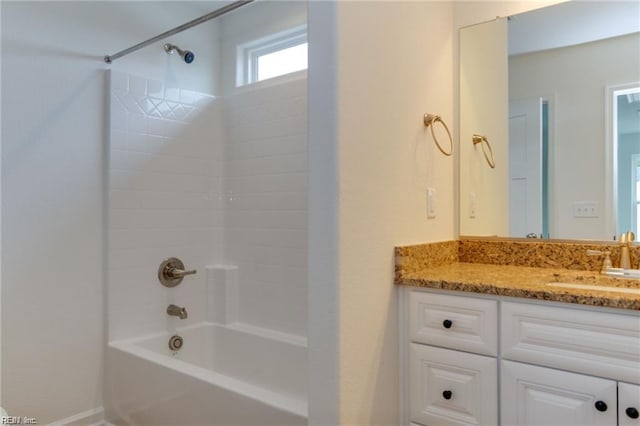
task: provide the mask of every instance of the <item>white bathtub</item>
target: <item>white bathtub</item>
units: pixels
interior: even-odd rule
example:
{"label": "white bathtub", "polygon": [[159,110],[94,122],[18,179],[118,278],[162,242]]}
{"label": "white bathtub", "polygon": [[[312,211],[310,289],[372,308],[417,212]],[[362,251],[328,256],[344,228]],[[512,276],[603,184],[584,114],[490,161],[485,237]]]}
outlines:
{"label": "white bathtub", "polygon": [[241,327],[223,326],[211,323],[201,323],[177,331],[184,340],[184,348],[174,353],[168,347],[169,334],[161,334],[123,341],[110,342],[107,350],[106,405],[106,419],[116,425],[229,426],[275,425],[282,426],[307,425],[306,366],[307,349],[303,343],[276,335],[267,337]]}

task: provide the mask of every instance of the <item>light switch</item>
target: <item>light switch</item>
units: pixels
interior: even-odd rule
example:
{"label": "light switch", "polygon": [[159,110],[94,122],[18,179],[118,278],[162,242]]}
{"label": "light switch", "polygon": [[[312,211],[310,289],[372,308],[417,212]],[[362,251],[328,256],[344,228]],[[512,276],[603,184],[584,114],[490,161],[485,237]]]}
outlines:
{"label": "light switch", "polygon": [[478,202],[476,193],[473,192],[469,194],[469,217],[471,218],[475,218],[477,214]]}
{"label": "light switch", "polygon": [[436,194],[436,190],[433,188],[428,188],[427,191],[427,218],[435,218],[436,216],[437,204]]}

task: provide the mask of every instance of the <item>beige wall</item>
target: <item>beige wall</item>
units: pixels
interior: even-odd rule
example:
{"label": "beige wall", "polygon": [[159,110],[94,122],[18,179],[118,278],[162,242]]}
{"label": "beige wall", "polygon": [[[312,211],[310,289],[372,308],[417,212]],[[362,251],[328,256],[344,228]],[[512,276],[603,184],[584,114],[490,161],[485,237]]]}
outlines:
{"label": "beige wall", "polygon": [[[494,235],[508,235],[509,227],[508,213],[509,209],[508,124],[508,95],[507,90],[508,70],[507,19],[499,19],[479,25],[467,27],[460,31],[460,70],[459,74],[460,86],[459,112],[460,116],[459,136],[460,144],[459,154],[460,200],[460,234],[489,236]],[[475,133],[486,137],[491,147],[473,144],[472,137]],[[494,161],[495,169],[489,166],[485,153]]]}
{"label": "beige wall", "polygon": [[[339,235],[339,359],[340,425],[385,425],[398,424],[398,311],[397,290],[393,285],[393,246],[453,238],[453,159],[438,152],[422,122],[424,112],[439,114],[451,126],[453,122],[453,37],[452,30],[453,8],[451,3],[425,2],[344,2],[338,6],[338,165],[339,187],[338,201]],[[428,186],[436,189],[438,201],[436,219],[426,219],[426,191]]]}
{"label": "beige wall", "polygon": [[[457,140],[457,31],[459,27],[549,3],[479,2],[466,6],[458,2],[342,2],[327,4],[312,2],[309,11],[311,49],[309,78],[310,254],[310,424],[315,425],[398,425],[399,359],[398,348],[399,330],[397,289],[392,286],[394,269],[393,246],[455,238],[457,180],[453,160],[437,151],[429,133],[422,124],[422,115],[426,112],[442,115]],[[438,206],[435,220],[426,218],[426,187],[437,189]]]}
{"label": "beige wall", "polygon": [[[509,99],[519,99],[531,97],[552,97],[555,124],[551,130],[553,137],[550,149],[553,160],[550,165],[552,194],[550,217],[552,238],[579,239],[611,239],[615,231],[611,231],[606,225],[606,187],[605,122],[606,86],[637,82],[640,78],[640,35],[634,34],[579,45],[528,54],[513,56],[509,62]],[[573,204],[578,202],[597,202],[600,207],[599,218],[573,218]]]}

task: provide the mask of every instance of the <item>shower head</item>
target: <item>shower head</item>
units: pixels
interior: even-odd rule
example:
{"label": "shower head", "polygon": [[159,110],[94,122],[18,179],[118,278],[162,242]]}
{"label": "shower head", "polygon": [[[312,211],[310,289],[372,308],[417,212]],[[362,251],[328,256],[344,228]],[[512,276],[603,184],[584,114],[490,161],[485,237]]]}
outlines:
{"label": "shower head", "polygon": [[184,61],[185,63],[189,64],[193,62],[195,58],[195,54],[188,50],[183,50],[172,44],[168,43],[164,45],[165,51],[169,54],[173,54],[175,50]]}

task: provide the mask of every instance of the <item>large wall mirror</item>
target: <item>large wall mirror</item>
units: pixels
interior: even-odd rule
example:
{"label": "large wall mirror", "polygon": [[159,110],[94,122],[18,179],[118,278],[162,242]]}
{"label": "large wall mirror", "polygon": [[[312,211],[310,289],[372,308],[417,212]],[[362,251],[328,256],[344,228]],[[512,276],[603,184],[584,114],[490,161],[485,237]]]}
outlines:
{"label": "large wall mirror", "polygon": [[640,2],[612,1],[593,2],[571,1],[460,29],[460,168],[460,235],[570,239],[611,240],[630,229],[640,236]]}

